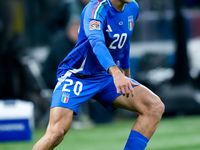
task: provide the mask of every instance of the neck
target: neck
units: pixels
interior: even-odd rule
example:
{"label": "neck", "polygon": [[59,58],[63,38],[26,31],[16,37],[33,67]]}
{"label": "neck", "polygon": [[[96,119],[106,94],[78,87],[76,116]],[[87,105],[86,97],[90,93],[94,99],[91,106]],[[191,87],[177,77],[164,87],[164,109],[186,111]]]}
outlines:
{"label": "neck", "polygon": [[125,6],[125,3],[120,0],[110,0],[110,1],[116,10],[121,11],[123,11]]}

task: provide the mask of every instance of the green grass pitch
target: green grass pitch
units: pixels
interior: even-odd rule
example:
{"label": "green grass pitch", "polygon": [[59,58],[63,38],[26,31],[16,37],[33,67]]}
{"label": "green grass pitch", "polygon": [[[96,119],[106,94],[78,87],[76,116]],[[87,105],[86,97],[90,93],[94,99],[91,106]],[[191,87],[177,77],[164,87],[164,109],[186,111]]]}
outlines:
{"label": "green grass pitch", "polygon": [[[71,129],[63,141],[55,150],[122,150],[125,144],[131,128],[135,120],[134,119],[131,121],[123,120],[119,121],[115,121],[115,123],[103,125],[99,125],[95,126],[90,129],[78,130]],[[159,126],[155,133],[151,139],[146,150],[200,150],[200,116],[186,116],[188,117],[183,117],[163,118],[159,125]],[[46,129],[39,129],[41,130],[35,129],[33,136],[33,140],[29,142],[18,142],[0,143],[0,150],[30,150],[34,144],[44,133]]]}

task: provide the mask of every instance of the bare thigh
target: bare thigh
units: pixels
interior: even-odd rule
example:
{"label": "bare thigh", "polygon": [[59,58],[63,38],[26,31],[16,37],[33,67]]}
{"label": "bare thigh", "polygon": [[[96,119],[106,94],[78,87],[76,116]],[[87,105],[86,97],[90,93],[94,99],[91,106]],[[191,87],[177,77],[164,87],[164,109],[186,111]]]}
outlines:
{"label": "bare thigh", "polygon": [[134,96],[129,95],[129,97],[125,96],[122,95],[116,98],[113,102],[113,106],[117,108],[127,109],[128,110],[136,112],[136,113],[141,114],[145,113],[145,111],[149,110],[147,109],[152,107],[151,106],[157,103],[160,103],[161,101],[157,95],[156,95],[150,90],[144,86],[142,85],[140,85],[133,88],[134,92]]}
{"label": "bare thigh", "polygon": [[55,108],[51,108],[50,113],[50,117],[49,124],[47,130],[47,131],[52,132],[55,130],[56,130],[60,129],[61,131],[59,132],[63,132],[66,133],[69,129],[70,128],[73,116],[73,111],[69,109],[61,107],[53,107]]}

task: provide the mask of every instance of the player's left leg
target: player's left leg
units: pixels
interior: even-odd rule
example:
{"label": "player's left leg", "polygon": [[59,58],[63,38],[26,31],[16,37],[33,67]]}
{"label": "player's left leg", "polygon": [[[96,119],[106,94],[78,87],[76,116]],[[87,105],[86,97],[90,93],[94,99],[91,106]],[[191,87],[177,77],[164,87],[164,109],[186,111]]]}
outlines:
{"label": "player's left leg", "polygon": [[134,97],[130,96],[128,97],[121,95],[118,97],[113,101],[113,105],[114,107],[126,109],[135,112],[139,114],[139,115],[135,123],[132,128],[129,138],[125,147],[124,150],[141,150],[145,149],[146,146],[148,141],[151,137],[155,131],[161,118],[164,111],[164,105],[161,101],[159,97],[145,87],[141,85],[140,85],[133,88],[134,90]]}
{"label": "player's left leg", "polygon": [[68,131],[70,127],[72,120],[73,115],[73,111],[69,109],[61,107],[53,107],[55,108],[51,108],[50,113],[50,117],[48,126],[45,134],[34,146],[32,150],[53,150],[63,139],[65,135]]}

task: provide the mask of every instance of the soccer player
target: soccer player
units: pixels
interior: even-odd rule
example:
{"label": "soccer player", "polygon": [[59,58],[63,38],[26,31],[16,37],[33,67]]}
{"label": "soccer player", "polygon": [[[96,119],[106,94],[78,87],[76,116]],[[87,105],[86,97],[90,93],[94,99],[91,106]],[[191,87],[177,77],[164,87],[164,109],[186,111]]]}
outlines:
{"label": "soccer player", "polygon": [[[81,21],[78,37],[78,41],[75,47],[59,65],[57,75],[58,81],[53,94],[50,114],[50,118],[46,133],[34,146],[32,150],[51,150],[61,142],[69,129],[72,121],[73,114],[78,114],[78,111],[82,104],[91,98],[93,98],[102,104],[107,109],[111,111],[117,108],[123,108],[138,113],[138,118],[133,126],[126,144],[123,150],[144,150],[149,140],[155,131],[164,111],[164,105],[158,96],[136,81],[130,78],[130,65],[129,60],[130,42],[130,38],[133,31],[135,20],[136,22],[139,12],[139,8],[137,3],[133,0],[91,0],[82,12]],[[118,64],[121,67],[123,72],[118,68]]]}

